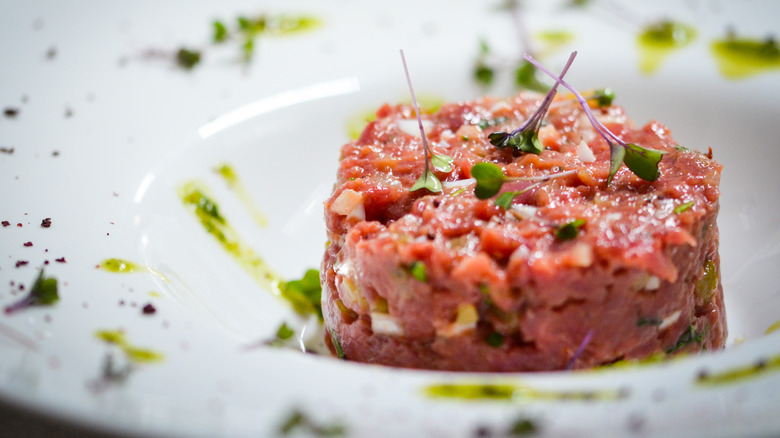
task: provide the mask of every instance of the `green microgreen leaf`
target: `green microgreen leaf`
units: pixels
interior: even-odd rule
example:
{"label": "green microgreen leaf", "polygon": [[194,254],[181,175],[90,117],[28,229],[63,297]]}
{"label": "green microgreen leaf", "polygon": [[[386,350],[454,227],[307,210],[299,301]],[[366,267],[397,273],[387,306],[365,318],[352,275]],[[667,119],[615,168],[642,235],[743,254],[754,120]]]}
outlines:
{"label": "green microgreen leaf", "polygon": [[690,201],[685,203],[684,203],[675,207],[673,211],[675,214],[679,214],[691,208],[695,203],[695,201]]}
{"label": "green microgreen leaf", "polygon": [[495,201],[495,205],[496,205],[506,210],[510,208],[515,197],[521,193],[518,191],[509,191],[500,194]]}
{"label": "green microgreen leaf", "polygon": [[558,227],[554,232],[555,237],[560,240],[570,240],[576,238],[579,232],[580,227],[585,224],[585,220],[580,218],[573,221],[567,223]]}
{"label": "green microgreen leaf", "polygon": [[216,19],[213,23],[213,40],[215,43],[219,43],[223,42],[227,40],[228,32],[226,27],[224,23]]}
{"label": "green microgreen leaf", "polygon": [[625,156],[623,160],[627,167],[634,173],[641,178],[647,181],[655,181],[660,175],[658,168],[658,164],[666,151],[661,151],[642,147],[635,144],[627,144],[625,147]]}
{"label": "green microgreen leaf", "polygon": [[289,301],[296,312],[302,316],[315,315],[322,321],[323,317],[321,303],[321,294],[322,290],[320,285],[319,272],[315,269],[309,269],[300,280],[295,280],[286,282],[280,285],[281,296]]}
{"label": "green microgreen leaf", "polygon": [[424,262],[418,260],[413,263],[410,267],[410,273],[412,277],[421,282],[427,282],[427,277],[426,266]]}
{"label": "green microgreen leaf", "polygon": [[479,121],[476,125],[483,132],[486,128],[504,123],[509,119],[504,116],[500,116],[502,117],[498,117],[490,119],[484,119]]}
{"label": "green microgreen leaf", "polygon": [[176,55],[176,61],[179,66],[185,69],[189,70],[199,63],[201,59],[201,52],[199,51],[187,49],[182,47],[178,51]]}
{"label": "green microgreen leaf", "polygon": [[611,105],[615,97],[614,91],[610,88],[606,87],[605,88],[594,91],[593,99],[596,100],[598,107],[607,107]]}
{"label": "green microgreen leaf", "polygon": [[542,93],[547,93],[550,89],[550,87],[539,81],[536,75],[537,69],[534,65],[527,61],[523,60],[515,71],[515,83],[518,87],[535,91]]}
{"label": "green microgreen leaf", "polygon": [[607,182],[608,186],[623,162],[626,152],[624,147],[616,143],[612,142],[608,142],[610,149],[610,164],[608,177]]}
{"label": "green microgreen leaf", "polygon": [[8,314],[33,306],[46,306],[55,304],[59,299],[57,282],[56,278],[50,277],[45,277],[43,268],[41,269],[28,295],[20,300],[10,305],[5,307],[4,312]]}
{"label": "green microgreen leaf", "polygon": [[438,171],[448,173],[452,171],[452,164],[454,160],[453,158],[447,155],[441,154],[432,154],[430,158],[430,162],[433,168]]}
{"label": "green microgreen leaf", "polygon": [[438,193],[442,191],[442,185],[440,181],[433,172],[426,168],[423,173],[418,179],[415,183],[410,189],[410,191],[416,191],[424,188],[434,193]]}
{"label": "green microgreen leaf", "polygon": [[500,167],[492,163],[482,162],[474,165],[471,169],[471,174],[476,180],[475,194],[478,199],[488,199],[498,193],[506,179]]}

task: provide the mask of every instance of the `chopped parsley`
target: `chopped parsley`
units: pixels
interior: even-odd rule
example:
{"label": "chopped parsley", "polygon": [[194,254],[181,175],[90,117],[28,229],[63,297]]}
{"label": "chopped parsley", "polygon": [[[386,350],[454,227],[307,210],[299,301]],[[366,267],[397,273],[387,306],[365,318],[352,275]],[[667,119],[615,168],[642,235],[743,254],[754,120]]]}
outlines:
{"label": "chopped parsley", "polygon": [[674,208],[674,210],[673,210],[675,214],[679,214],[688,210],[695,204],[695,201],[691,201],[684,203]]}
{"label": "chopped parsley", "polygon": [[57,283],[56,278],[50,277],[46,277],[42,268],[28,295],[15,303],[5,307],[5,313],[10,314],[23,309],[34,306],[46,306],[55,304],[59,299]]}
{"label": "chopped parsley", "polygon": [[580,228],[585,224],[585,220],[580,218],[562,225],[554,230],[554,234],[557,239],[565,241],[566,240],[571,240],[577,237]]}
{"label": "chopped parsley", "polygon": [[185,69],[190,70],[195,66],[201,61],[201,51],[193,50],[182,47],[178,51],[176,55],[176,61],[179,66]]}
{"label": "chopped parsley", "polygon": [[705,337],[709,330],[709,326],[705,326],[701,331],[696,331],[696,327],[694,325],[690,325],[686,331],[679,337],[677,343],[672,347],[666,350],[666,354],[671,354],[691,344],[698,343],[702,343]]}
{"label": "chopped parsley", "polygon": [[336,422],[329,424],[321,424],[314,421],[304,412],[296,409],[292,411],[280,426],[278,431],[281,436],[287,436],[293,434],[297,431],[301,431],[308,436],[327,437],[342,436],[346,435],[347,429],[343,424]]}
{"label": "chopped parsley", "polygon": [[499,333],[495,332],[491,332],[487,337],[485,340],[486,343],[491,346],[497,348],[502,346],[504,342],[504,337]]}
{"label": "chopped parsley", "polygon": [[427,276],[426,267],[424,262],[418,260],[413,263],[410,267],[410,273],[412,277],[421,282],[427,282]]}

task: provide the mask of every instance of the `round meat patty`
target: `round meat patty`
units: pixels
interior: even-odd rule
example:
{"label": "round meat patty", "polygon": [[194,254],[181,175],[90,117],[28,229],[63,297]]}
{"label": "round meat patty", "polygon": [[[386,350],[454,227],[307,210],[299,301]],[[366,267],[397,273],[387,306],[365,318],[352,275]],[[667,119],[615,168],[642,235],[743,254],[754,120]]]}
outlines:
{"label": "round meat patty", "polygon": [[[329,243],[322,264],[323,310],[328,343],[348,360],[412,368],[473,371],[526,371],[588,368],[618,361],[722,348],[727,334],[719,267],[717,218],[721,167],[711,156],[678,146],[666,127],[654,121],[637,128],[619,106],[592,109],[601,122],[624,141],[666,152],[659,164],[660,178],[649,183],[622,166],[608,185],[610,146],[597,134],[575,99],[559,98],[550,106],[538,135],[545,149],[538,155],[493,147],[487,135],[517,128],[537,109],[543,97],[529,92],[507,99],[484,98],[471,102],[446,104],[422,119],[432,152],[454,158],[452,172],[435,172],[444,185],[441,193],[411,189],[425,167],[424,149],[412,105],[383,106],[359,138],[342,147],[337,183],[324,207]],[[507,177],[535,177],[538,181],[506,182],[500,191],[523,191],[508,209],[475,197],[471,166],[482,161],[497,164]]]}

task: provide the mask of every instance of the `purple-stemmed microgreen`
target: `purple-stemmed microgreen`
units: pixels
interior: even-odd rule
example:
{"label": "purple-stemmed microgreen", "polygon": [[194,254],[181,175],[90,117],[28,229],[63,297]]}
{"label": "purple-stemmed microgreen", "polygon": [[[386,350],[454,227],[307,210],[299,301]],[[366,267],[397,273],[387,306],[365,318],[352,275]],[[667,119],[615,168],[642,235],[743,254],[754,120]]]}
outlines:
{"label": "purple-stemmed microgreen", "polygon": [[20,300],[12,304],[5,307],[4,311],[7,315],[32,306],[51,305],[56,303],[59,299],[57,284],[56,278],[50,277],[45,277],[42,268],[28,295]]}
{"label": "purple-stemmed microgreen", "polygon": [[504,148],[509,147],[527,153],[540,154],[543,149],[543,145],[538,137],[538,133],[544,118],[557,92],[557,87],[576,56],[576,50],[570,56],[560,75],[541,103],[537,110],[519,127],[510,133],[504,132],[497,132],[491,133],[488,137],[490,143],[499,148]]}
{"label": "purple-stemmed microgreen", "polygon": [[498,165],[487,162],[480,162],[471,167],[471,176],[476,179],[476,184],[474,192],[477,199],[488,199],[499,193],[500,190],[504,183],[520,181],[532,182],[532,184],[518,191],[508,191],[501,194],[495,200],[496,205],[507,210],[510,208],[514,198],[552,179],[567,176],[577,172],[574,170],[564,171],[548,175],[542,175],[530,177],[506,177]]}
{"label": "purple-stemmed microgreen", "polygon": [[576,360],[581,356],[587,346],[591,341],[594,334],[594,330],[590,329],[586,334],[579,346],[570,359],[567,365],[566,370],[568,371],[572,370]]}
{"label": "purple-stemmed microgreen", "polygon": [[421,114],[413,89],[410,76],[404,54],[403,50],[400,50],[400,54],[404,68],[405,74],[417,120],[424,149],[425,167],[423,173],[411,188],[410,191],[416,191],[424,188],[434,193],[442,192],[442,184],[430,168],[432,164],[434,170],[447,173],[452,171],[453,158],[442,154],[434,154],[428,144],[422,121]]}
{"label": "purple-stemmed microgreen", "polygon": [[524,57],[542,71],[566,88],[575,96],[593,127],[604,139],[610,147],[610,165],[607,186],[611,181],[623,162],[637,176],[647,181],[655,181],[660,175],[658,164],[666,151],[662,151],[643,147],[632,143],[627,143],[621,139],[604,126],[593,114],[585,98],[572,86],[543,66],[528,54]]}

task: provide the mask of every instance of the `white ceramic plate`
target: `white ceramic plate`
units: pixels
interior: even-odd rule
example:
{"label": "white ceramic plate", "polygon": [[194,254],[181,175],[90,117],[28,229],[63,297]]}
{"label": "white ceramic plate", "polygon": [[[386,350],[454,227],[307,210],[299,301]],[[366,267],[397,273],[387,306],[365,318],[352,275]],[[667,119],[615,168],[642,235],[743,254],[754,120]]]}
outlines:
{"label": "white ceramic plate", "polygon": [[[780,293],[776,276],[780,253],[780,175],[777,171],[780,103],[780,72],[776,67],[743,79],[727,79],[719,69],[709,45],[732,29],[740,36],[762,39],[775,34],[779,5],[774,1],[592,2],[578,9],[559,2],[528,2],[523,18],[538,50],[547,50],[539,31],[567,31],[575,38],[539,58],[557,69],[571,50],[580,52],[566,79],[581,89],[610,86],[638,124],[656,118],[669,126],[680,143],[699,150],[713,149],[715,158],[724,164],[720,218],[722,270],[730,335],[727,350],[653,366],[582,373],[475,375],[397,370],[255,345],[272,337],[283,320],[303,327],[288,306],[259,285],[206,231],[180,201],[176,188],[193,179],[205,185],[244,243],[284,278],[292,279],[317,266],[326,240],[321,206],[335,178],[339,147],[347,141],[349,120],[386,102],[409,101],[398,51],[404,48],[417,93],[452,100],[513,93],[508,75],[499,75],[493,89],[480,89],[470,77],[481,37],[502,57],[516,60],[522,51],[511,16],[496,2],[450,1],[388,1],[364,3],[345,0],[324,2],[146,2],[126,4],[99,2],[6,2],[0,10],[0,107],[18,109],[16,116],[0,114],[0,219],[11,224],[0,228],[0,305],[7,306],[24,296],[41,268],[59,281],[60,302],[0,316],[0,400],[105,432],[182,436],[262,436],[275,434],[295,409],[304,412],[311,424],[294,428],[295,435],[323,433],[310,425],[343,425],[349,436],[500,436],[518,419],[530,420],[542,436],[690,435],[711,436],[773,435],[780,431],[778,409],[780,333],[763,334],[780,316]],[[266,13],[312,14],[323,21],[322,28],[289,37],[259,37],[253,62],[242,65],[240,41],[211,45],[211,20]],[[671,53],[653,73],[640,73],[636,37],[643,26],[665,18],[691,24],[698,33],[692,44]],[[127,363],[122,349],[97,339],[98,330],[122,330],[130,344],[160,353],[165,359],[136,365],[122,382],[100,383],[107,354],[118,371]],[[423,391],[431,384],[462,382],[507,384],[519,390],[508,400],[431,399]],[[697,384],[699,373],[733,370],[761,362],[766,370],[721,386]],[[186,72],[163,57],[184,45],[204,49],[202,62]],[[125,259],[155,270],[120,274],[95,268],[107,258]],[[212,170],[219,163],[231,163],[247,194],[243,198]],[[253,207],[266,215],[270,226],[261,228],[252,216]],[[149,316],[140,309],[150,302],[157,310]],[[39,226],[43,218],[52,218],[49,229]]]}

